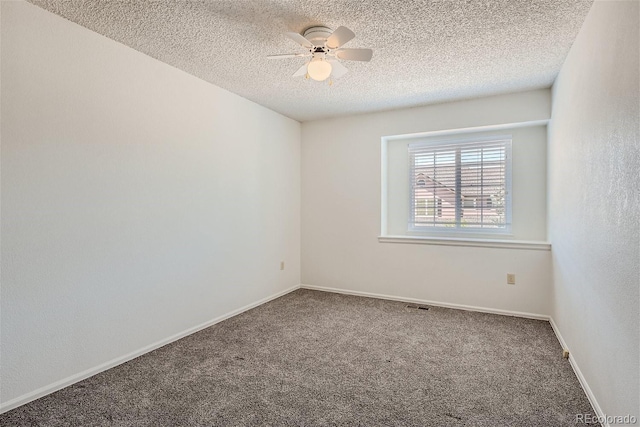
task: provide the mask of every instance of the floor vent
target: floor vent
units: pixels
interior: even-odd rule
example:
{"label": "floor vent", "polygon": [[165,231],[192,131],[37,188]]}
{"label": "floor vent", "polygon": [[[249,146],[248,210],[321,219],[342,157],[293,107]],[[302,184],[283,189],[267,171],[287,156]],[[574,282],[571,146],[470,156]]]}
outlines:
{"label": "floor vent", "polygon": [[408,305],[405,307],[411,309],[424,310],[429,310],[429,307],[418,305]]}

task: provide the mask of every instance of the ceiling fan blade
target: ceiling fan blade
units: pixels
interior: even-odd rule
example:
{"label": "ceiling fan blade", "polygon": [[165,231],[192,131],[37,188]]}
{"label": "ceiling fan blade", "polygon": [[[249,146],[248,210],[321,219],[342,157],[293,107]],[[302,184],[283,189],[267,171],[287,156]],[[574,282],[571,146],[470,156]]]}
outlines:
{"label": "ceiling fan blade", "polygon": [[328,60],[328,62],[332,65],[332,69],[331,76],[334,78],[339,78],[348,72],[348,69],[337,60]]}
{"label": "ceiling fan blade", "polygon": [[306,75],[307,73],[307,68],[308,62],[307,62],[296,71],[292,76],[293,77],[301,77]]}
{"label": "ceiling fan blade", "polygon": [[343,26],[339,26],[327,39],[326,46],[331,49],[335,49],[338,48],[346,43],[355,37],[355,34],[349,29]]}
{"label": "ceiling fan blade", "polygon": [[312,43],[300,34],[295,32],[286,32],[285,35],[297,43],[301,45],[306,48],[313,48],[314,46]]}
{"label": "ceiling fan blade", "polygon": [[268,55],[267,58],[270,59],[274,59],[293,58],[311,56],[311,54],[309,53],[299,53],[297,54],[286,54]]}
{"label": "ceiling fan blade", "polygon": [[341,49],[336,52],[336,57],[340,59],[346,60],[363,61],[370,61],[372,57],[373,53],[373,49]]}

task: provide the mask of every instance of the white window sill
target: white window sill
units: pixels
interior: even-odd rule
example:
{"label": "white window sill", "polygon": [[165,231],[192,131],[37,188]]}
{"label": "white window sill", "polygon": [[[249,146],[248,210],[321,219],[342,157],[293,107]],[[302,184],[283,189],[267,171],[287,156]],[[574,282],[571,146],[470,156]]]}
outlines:
{"label": "white window sill", "polygon": [[402,243],[435,245],[456,246],[475,247],[494,248],[517,249],[532,250],[551,251],[551,243],[547,242],[537,241],[509,240],[469,238],[420,236],[408,236],[398,235],[394,236],[388,235],[383,236],[378,236],[379,243]]}

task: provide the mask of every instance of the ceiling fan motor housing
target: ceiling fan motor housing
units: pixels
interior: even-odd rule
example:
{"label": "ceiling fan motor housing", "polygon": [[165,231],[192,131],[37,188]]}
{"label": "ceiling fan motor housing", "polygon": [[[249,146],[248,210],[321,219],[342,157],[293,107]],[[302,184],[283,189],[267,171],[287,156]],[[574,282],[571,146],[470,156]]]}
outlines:
{"label": "ceiling fan motor housing", "polygon": [[329,28],[322,26],[314,26],[316,27],[311,27],[304,31],[303,36],[308,40],[315,46],[320,47],[324,47],[326,41],[331,35],[333,31]]}

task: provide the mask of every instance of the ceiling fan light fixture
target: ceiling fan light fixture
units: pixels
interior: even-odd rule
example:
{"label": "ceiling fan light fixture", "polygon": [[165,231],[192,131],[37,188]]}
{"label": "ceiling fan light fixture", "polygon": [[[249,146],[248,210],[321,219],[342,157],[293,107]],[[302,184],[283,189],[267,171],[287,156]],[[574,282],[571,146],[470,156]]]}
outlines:
{"label": "ceiling fan light fixture", "polygon": [[[307,29],[303,34],[292,32],[284,33],[287,37],[306,49],[307,53],[299,53],[268,55],[267,58],[274,59],[306,57],[311,59],[299,68],[291,77],[302,77],[321,82],[330,79],[340,78],[349,70],[340,63],[340,60],[362,61],[366,62],[372,59],[373,50],[359,48],[353,49],[341,47],[355,37],[354,33],[346,27],[338,27],[335,31],[323,26],[316,26]],[[331,79],[328,85],[333,85]]]}
{"label": "ceiling fan light fixture", "polygon": [[324,81],[330,76],[332,71],[332,67],[330,63],[322,58],[315,58],[307,65],[307,72],[310,77],[314,80],[319,81]]}

